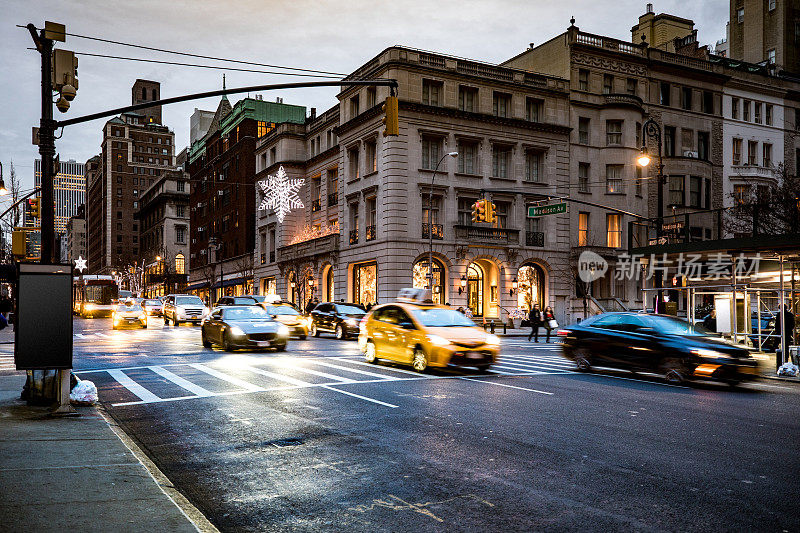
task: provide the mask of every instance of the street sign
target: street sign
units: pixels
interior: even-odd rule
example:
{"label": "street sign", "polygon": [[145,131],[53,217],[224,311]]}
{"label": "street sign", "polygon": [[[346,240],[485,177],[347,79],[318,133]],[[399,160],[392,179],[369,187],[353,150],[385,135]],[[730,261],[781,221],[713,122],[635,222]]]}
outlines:
{"label": "street sign", "polygon": [[565,213],[567,210],[567,203],[559,203],[555,204],[540,206],[528,206],[527,218],[531,218],[555,214],[561,213]]}
{"label": "street sign", "polygon": [[684,222],[672,222],[670,223],[666,223],[662,224],[662,233],[677,233],[683,230],[684,226]]}
{"label": "street sign", "polygon": [[650,239],[648,240],[648,244],[649,246],[660,245],[664,245],[668,243],[668,241],[667,237],[658,237],[660,238],[656,238]]}

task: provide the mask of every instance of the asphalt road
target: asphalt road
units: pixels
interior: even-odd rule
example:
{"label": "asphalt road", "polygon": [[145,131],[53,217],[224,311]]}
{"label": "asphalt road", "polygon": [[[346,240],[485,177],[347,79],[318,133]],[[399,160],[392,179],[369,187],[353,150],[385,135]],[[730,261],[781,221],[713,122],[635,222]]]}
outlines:
{"label": "asphalt road", "polygon": [[325,338],[291,341],[287,353],[235,354],[201,348],[198,327],[163,327],[160,319],[151,319],[148,330],[112,331],[108,320],[75,320],[75,368],[80,378],[96,382],[104,406],[183,493],[222,531],[388,531],[731,530],[800,531],[798,450],[800,397],[796,384],[761,382],[736,389],[714,384],[681,388],[627,373],[579,374],[559,354],[558,345],[531,345],[523,338],[504,338],[501,361],[490,376],[469,370],[433,371],[420,375],[398,365],[362,363],[355,342]]}

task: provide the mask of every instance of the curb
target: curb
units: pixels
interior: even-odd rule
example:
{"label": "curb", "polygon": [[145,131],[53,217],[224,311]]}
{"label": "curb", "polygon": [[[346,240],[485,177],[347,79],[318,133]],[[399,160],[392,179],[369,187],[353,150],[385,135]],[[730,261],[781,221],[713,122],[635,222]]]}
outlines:
{"label": "curb", "polygon": [[199,533],[219,533],[218,529],[180,492],[160,469],[155,465],[136,443],[105,410],[99,402],[94,407],[103,418],[118,438],[133,454],[146,470],[162,491],[195,527]]}

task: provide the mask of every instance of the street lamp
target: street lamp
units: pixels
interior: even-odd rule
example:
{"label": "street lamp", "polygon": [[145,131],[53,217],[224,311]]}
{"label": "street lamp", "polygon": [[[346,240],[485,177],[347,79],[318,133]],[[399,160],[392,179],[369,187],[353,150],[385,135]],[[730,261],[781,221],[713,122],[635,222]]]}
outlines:
{"label": "street lamp", "polygon": [[9,191],[6,189],[3,178],[2,173],[3,175],[2,168],[2,162],[0,162],[0,196],[7,195]]}
{"label": "street lamp", "polygon": [[465,289],[467,284],[467,280],[465,275],[462,275],[460,279],[460,286],[458,290],[460,296],[462,294],[464,289]]}
{"label": "street lamp", "polygon": [[[665,182],[663,161],[662,154],[662,131],[660,125],[650,117],[642,126],[643,136],[641,153],[636,162],[642,167],[646,167],[650,164],[651,160],[647,150],[647,137],[653,138],[657,142],[658,148],[656,168],[656,174],[658,186],[657,193],[657,208],[656,235],[659,241],[663,231],[664,207],[664,186]],[[658,269],[655,273],[655,283],[658,289],[657,294],[657,299],[653,309],[655,313],[659,312],[661,306],[662,298],[663,273]]]}
{"label": "street lamp", "polygon": [[512,284],[512,287],[509,292],[510,292],[510,296],[513,296],[514,292],[517,290],[518,286],[518,282],[517,277],[514,277],[511,286]]}
{"label": "street lamp", "polygon": [[431,179],[429,191],[428,213],[429,245],[429,270],[428,274],[429,282],[429,286],[433,292],[433,255],[432,232],[433,223],[432,218],[433,185],[436,173],[440,165],[445,158],[449,156],[454,158],[458,156],[458,152],[453,151],[443,155],[437,163]]}

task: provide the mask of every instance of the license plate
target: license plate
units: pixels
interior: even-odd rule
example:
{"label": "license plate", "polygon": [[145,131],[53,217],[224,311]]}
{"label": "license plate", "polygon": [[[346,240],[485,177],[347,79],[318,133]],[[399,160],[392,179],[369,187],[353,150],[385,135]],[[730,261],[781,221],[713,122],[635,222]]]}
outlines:
{"label": "license plate", "polygon": [[483,359],[483,354],[476,352],[467,352],[467,358],[470,359]]}
{"label": "license plate", "polygon": [[255,341],[257,346],[260,347],[265,347],[270,345],[269,341]]}

